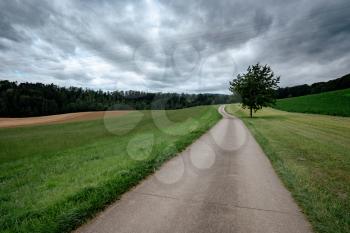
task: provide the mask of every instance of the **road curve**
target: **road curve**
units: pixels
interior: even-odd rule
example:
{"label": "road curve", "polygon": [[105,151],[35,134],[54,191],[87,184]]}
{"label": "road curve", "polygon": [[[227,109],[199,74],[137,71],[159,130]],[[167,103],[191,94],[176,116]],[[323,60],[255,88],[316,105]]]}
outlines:
{"label": "road curve", "polygon": [[222,105],[219,110],[223,117],[215,126],[180,154],[166,163],[155,173],[129,192],[123,195],[121,199],[113,204],[91,221],[76,230],[77,233],[148,232],[240,232],[249,233],[254,232],[265,233],[301,233],[312,232],[311,227],[292,198],[275,173],[269,161],[242,121],[226,113]]}

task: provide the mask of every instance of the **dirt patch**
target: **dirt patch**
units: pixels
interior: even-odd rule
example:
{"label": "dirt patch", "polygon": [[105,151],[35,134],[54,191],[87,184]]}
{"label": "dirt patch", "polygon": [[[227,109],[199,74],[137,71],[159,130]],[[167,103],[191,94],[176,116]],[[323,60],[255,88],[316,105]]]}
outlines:
{"label": "dirt patch", "polygon": [[15,118],[0,118],[0,128],[9,127],[13,127],[30,125],[34,125],[51,124],[68,122],[79,121],[93,120],[100,119],[104,118],[105,115],[109,117],[124,115],[131,111],[97,111],[95,112],[85,112],[71,113],[55,115],[37,117]]}

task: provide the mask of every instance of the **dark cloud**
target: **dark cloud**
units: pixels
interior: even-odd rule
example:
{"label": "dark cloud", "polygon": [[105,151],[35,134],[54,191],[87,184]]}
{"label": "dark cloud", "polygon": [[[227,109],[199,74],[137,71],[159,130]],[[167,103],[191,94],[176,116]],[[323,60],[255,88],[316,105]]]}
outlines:
{"label": "dark cloud", "polygon": [[350,19],[348,15],[350,4],[347,0],[337,0],[333,1],[317,0],[313,1],[301,0],[284,2],[275,0],[260,1],[256,0],[215,1],[209,0],[186,1],[182,0],[146,0],[142,1],[82,0],[33,0],[29,1],[2,0],[0,4],[0,78],[23,81],[55,82],[60,85],[74,85],[104,90],[123,89],[134,89],[154,91],[203,92],[227,92],[228,81],[236,74],[245,71],[248,65],[258,62],[270,64],[277,74],[282,76],[281,85],[290,85],[328,80],[349,72],[350,56]]}
{"label": "dark cloud", "polygon": [[12,26],[4,17],[0,16],[0,38],[4,38],[10,40],[16,41],[16,42],[20,41],[21,37],[19,34]]}
{"label": "dark cloud", "polygon": [[2,18],[9,21],[14,24],[19,24],[34,27],[38,27],[42,26],[46,23],[48,18],[53,12],[49,2],[38,0],[27,1],[9,0],[2,0],[0,3],[1,14]]}

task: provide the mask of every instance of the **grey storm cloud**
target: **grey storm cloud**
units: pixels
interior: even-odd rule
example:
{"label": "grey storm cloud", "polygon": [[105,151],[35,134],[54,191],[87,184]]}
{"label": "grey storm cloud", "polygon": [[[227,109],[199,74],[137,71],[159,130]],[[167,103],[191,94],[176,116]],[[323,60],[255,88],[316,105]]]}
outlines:
{"label": "grey storm cloud", "polygon": [[7,79],[12,81],[53,83],[64,86],[78,86],[102,90],[128,89],[152,91],[205,92],[228,93],[228,82],[237,74],[245,71],[248,66],[258,62],[271,65],[276,74],[281,75],[281,86],[324,81],[349,73],[350,52],[350,2],[346,0],[327,1],[323,0],[311,1],[307,0],[285,1],[270,0],[264,1],[253,0],[219,1],[203,0],[199,1],[169,0],[118,1],[108,0],[75,0],[1,0],[0,5],[0,79]]}

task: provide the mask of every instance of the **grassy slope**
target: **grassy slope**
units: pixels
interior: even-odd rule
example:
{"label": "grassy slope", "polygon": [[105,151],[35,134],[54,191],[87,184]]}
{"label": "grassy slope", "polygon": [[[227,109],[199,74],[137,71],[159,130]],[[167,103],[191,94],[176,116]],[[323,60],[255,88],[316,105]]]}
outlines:
{"label": "grassy slope", "polygon": [[275,169],[283,181],[306,214],[317,232],[324,233],[340,233],[349,232],[350,226],[350,118],[337,117],[285,112],[269,108],[263,110],[257,113],[253,119],[248,118],[248,112],[240,109],[238,105],[231,105],[227,107],[227,111],[240,117],[253,134],[271,161]]}
{"label": "grassy slope", "polygon": [[346,116],[350,116],[350,89],[343,90],[335,91],[311,95],[282,99],[278,100],[276,104],[276,108],[281,110],[293,112],[311,113],[331,115]]}
{"label": "grassy slope", "polygon": [[166,111],[170,121],[159,111],[152,114],[149,110],[109,119],[106,124],[101,120],[41,126],[6,129],[0,129],[0,216],[0,232],[68,232],[108,204],[152,172],[166,160],[170,158],[183,149],[217,122],[220,118],[216,108],[204,106],[180,110]]}

